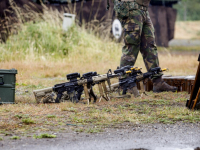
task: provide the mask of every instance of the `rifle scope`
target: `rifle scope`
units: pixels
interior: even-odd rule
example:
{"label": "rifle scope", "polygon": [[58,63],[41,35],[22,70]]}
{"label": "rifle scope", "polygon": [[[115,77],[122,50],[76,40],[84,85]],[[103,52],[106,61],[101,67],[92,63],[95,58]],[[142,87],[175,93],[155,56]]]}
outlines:
{"label": "rifle scope", "polygon": [[125,71],[131,70],[129,69],[133,68],[133,66],[128,65],[126,66],[125,66],[119,69],[114,70],[114,73],[117,74],[122,73],[123,74],[127,72]]}
{"label": "rifle scope", "polygon": [[151,72],[160,72],[161,70],[161,68],[159,67],[154,67],[156,68],[152,68],[148,71]]}
{"label": "rifle scope", "polygon": [[94,76],[97,76],[97,72],[89,72],[84,74],[83,73],[82,78],[86,79]]}
{"label": "rifle scope", "polygon": [[80,73],[73,73],[66,75],[67,79],[67,80],[73,81],[78,79],[76,78],[80,78]]}

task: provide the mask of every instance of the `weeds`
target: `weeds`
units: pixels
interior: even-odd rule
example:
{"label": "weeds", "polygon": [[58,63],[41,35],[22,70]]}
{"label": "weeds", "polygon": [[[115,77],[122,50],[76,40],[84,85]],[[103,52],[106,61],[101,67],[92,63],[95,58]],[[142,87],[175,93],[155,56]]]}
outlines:
{"label": "weeds", "polygon": [[0,141],[4,140],[2,139],[4,138],[0,137]]}
{"label": "weeds", "polygon": [[83,128],[79,128],[81,129],[75,129],[75,132],[84,132],[86,130]]}
{"label": "weeds", "polygon": [[44,133],[45,134],[35,135],[32,137],[36,139],[47,138],[56,138],[56,135],[55,135]]}
{"label": "weeds", "polygon": [[15,115],[14,117],[18,118],[19,119],[20,119],[24,116],[22,115]]}
{"label": "weeds", "polygon": [[27,125],[36,123],[30,118],[25,118],[27,119],[22,119],[22,122]]}
{"label": "weeds", "polygon": [[18,136],[14,136],[9,139],[16,140],[22,139]]}
{"label": "weeds", "polygon": [[86,130],[86,133],[98,133],[104,131],[100,128],[90,128]]}
{"label": "weeds", "polygon": [[54,115],[48,115],[47,118],[56,118],[56,116]]}

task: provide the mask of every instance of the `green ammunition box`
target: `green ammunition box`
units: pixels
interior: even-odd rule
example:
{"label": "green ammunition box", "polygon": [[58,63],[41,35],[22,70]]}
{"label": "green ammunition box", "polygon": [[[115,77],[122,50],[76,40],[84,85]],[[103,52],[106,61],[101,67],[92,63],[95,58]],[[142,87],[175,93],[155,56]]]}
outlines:
{"label": "green ammunition box", "polygon": [[11,103],[11,104],[15,102],[15,88],[16,78],[17,70],[13,69],[8,70],[0,69],[0,104]]}

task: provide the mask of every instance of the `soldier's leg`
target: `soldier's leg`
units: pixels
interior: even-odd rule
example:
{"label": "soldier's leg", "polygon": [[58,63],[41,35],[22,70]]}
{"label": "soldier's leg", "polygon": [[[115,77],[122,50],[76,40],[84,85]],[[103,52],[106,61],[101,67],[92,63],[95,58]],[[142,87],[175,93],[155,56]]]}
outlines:
{"label": "soldier's leg", "polygon": [[120,67],[127,66],[125,65],[129,65],[133,66],[135,64],[140,48],[141,36],[143,23],[142,21],[142,17],[143,17],[138,10],[132,10],[134,11],[130,11],[130,17],[129,17],[125,20],[123,20],[124,24],[124,45],[122,49],[122,54],[120,63]]}
{"label": "soldier's leg", "polygon": [[[141,37],[141,48],[140,50],[142,54],[147,71],[151,68],[158,67],[159,67],[159,62],[158,58],[157,47],[155,42],[155,38],[153,25],[150,18],[148,13],[147,12],[147,17],[143,27],[143,29]],[[178,88],[169,85],[165,82],[162,79],[162,75],[161,73],[156,75],[155,74],[152,78],[153,84],[153,91],[156,92],[171,91],[175,92],[177,89]]]}
{"label": "soldier's leg", "polygon": [[140,51],[143,57],[143,58],[147,71],[151,68],[158,67],[159,67],[159,63],[158,56],[157,48],[155,40],[154,29],[153,25],[149,16],[147,12],[147,18],[144,18],[147,20],[144,23],[142,32],[141,37],[141,46]]}

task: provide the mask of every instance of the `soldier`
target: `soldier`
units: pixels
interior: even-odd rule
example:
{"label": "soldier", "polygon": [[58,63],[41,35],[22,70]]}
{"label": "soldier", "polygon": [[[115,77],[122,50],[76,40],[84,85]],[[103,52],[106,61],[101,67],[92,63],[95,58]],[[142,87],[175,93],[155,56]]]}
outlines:
{"label": "soldier", "polygon": [[[120,21],[121,22],[124,29],[124,45],[122,49],[122,54],[120,63],[120,67],[122,67],[126,65],[134,65],[136,61],[139,51],[141,52],[147,71],[151,68],[158,67],[159,63],[156,43],[155,42],[154,28],[148,12],[147,10],[150,2],[150,0],[114,0],[114,8]],[[156,92],[171,91],[175,92],[178,88],[168,85],[162,78],[162,74],[157,74],[159,75],[155,75],[152,77],[153,85],[153,91]]]}

